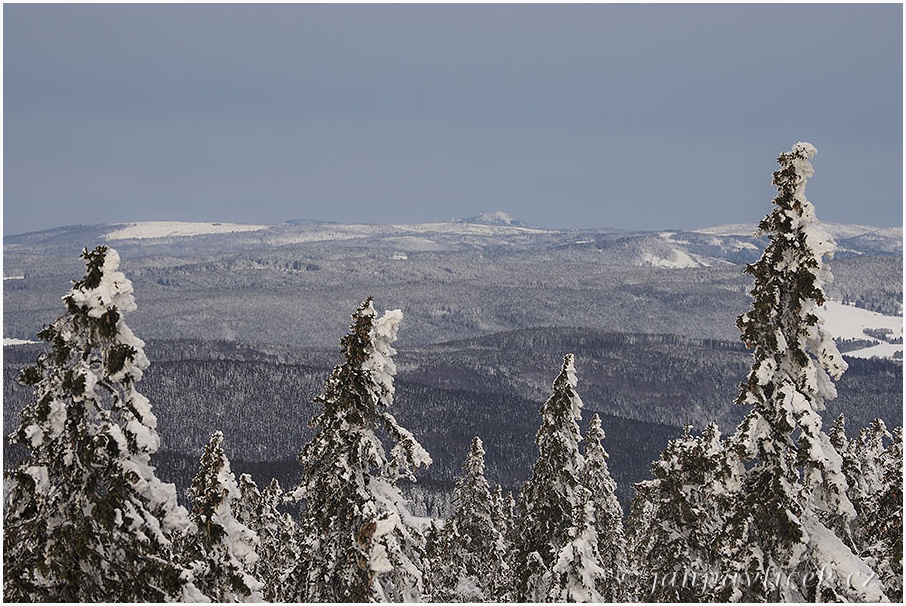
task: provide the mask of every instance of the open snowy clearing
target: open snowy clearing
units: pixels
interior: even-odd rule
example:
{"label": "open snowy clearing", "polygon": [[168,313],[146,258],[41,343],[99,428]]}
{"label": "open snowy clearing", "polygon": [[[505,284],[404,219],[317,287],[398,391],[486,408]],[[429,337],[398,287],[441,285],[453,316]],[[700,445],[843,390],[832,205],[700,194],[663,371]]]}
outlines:
{"label": "open snowy clearing", "polygon": [[902,339],[903,333],[903,318],[898,316],[887,316],[860,308],[834,301],[828,301],[826,305],[822,307],[822,315],[825,322],[825,326],[835,338],[844,339],[861,339],[873,341],[875,345],[862,349],[845,353],[847,356],[863,358],[877,357],[892,358],[896,352],[903,352],[903,345],[887,343],[881,339],[865,333],[865,330],[886,331],[888,340]]}
{"label": "open snowy clearing", "polygon": [[131,223],[106,235],[106,240],[141,239],[147,239],[194,236],[201,235],[259,231],[267,228],[267,225],[236,224],[230,223],[174,222],[162,221],[160,222],[149,222]]}

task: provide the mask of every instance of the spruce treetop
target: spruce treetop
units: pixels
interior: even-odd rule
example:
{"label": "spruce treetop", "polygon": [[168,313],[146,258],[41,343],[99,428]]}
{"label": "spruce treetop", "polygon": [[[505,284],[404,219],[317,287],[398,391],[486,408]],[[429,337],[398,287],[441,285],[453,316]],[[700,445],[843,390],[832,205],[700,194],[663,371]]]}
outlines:
{"label": "spruce treetop", "polygon": [[545,599],[551,587],[551,570],[574,522],[575,511],[580,499],[584,459],[578,448],[582,440],[578,423],[581,417],[582,401],[575,390],[577,383],[573,354],[566,354],[560,372],[553,384],[553,393],[541,408],[541,425],[536,435],[539,454],[532,468],[532,476],[521,488],[519,500],[519,513],[514,531],[515,573],[515,596],[516,600],[537,601]]}
{"label": "spruce treetop", "polygon": [[[307,510],[301,524],[306,540],[303,547],[313,555],[295,575],[303,585],[295,589],[297,599],[308,601],[352,601],[417,599],[421,596],[422,582],[419,568],[423,539],[395,482],[401,478],[412,478],[415,467],[432,463],[429,455],[408,430],[401,426],[390,412],[393,402],[395,365],[392,358],[402,311],[390,310],[378,319],[370,296],[353,314],[349,333],[340,341],[345,362],[333,369],[322,394],[314,400],[324,408],[309,423],[318,431],[298,456],[304,472],[298,493],[304,496]],[[388,455],[384,444],[393,443]]]}
{"label": "spruce treetop", "polygon": [[[760,260],[745,269],[754,279],[752,308],[737,319],[742,341],[753,350],[753,365],[736,401],[751,408],[732,440],[742,460],[748,462],[744,482],[745,504],[739,507],[732,525],[747,532],[739,559],[747,572],[757,575],[774,568],[785,574],[815,573],[822,565],[834,570],[868,570],[864,563],[840,540],[857,513],[848,497],[843,458],[822,428],[821,412],[825,410],[825,402],[837,396],[834,381],[840,378],[847,367],[830,334],[824,327],[820,309],[827,301],[824,290],[833,278],[824,261],[833,254],[834,242],[818,223],[813,206],[805,196],[806,183],[814,173],[810,160],[818,151],[809,143],[797,143],[789,152],[781,154],[772,180],[778,191],[772,211],[759,223],[760,232],[771,238]],[[781,591],[782,600],[856,598],[860,593],[831,578],[821,577],[816,585],[803,589],[788,587]],[[746,588],[742,599],[763,599],[756,589]],[[828,561],[828,549],[838,555]],[[835,440],[841,443],[839,428]]]}
{"label": "spruce treetop", "polygon": [[87,272],[62,298],[67,312],[37,335],[51,345],[51,350],[40,355],[35,365],[23,370],[20,380],[34,388],[35,400],[20,413],[21,423],[10,439],[25,446],[30,455],[9,477],[12,481],[4,535],[6,571],[17,580],[7,588],[16,599],[60,601],[154,601],[192,597],[197,591],[170,560],[172,553],[171,537],[189,526],[188,513],[177,503],[175,486],[159,481],[150,460],[160,443],[150,403],[135,387],[148,363],[142,343],[126,325],[124,315],[136,308],[131,282],[119,270],[119,256],[114,250],[102,246],[82,252]]}

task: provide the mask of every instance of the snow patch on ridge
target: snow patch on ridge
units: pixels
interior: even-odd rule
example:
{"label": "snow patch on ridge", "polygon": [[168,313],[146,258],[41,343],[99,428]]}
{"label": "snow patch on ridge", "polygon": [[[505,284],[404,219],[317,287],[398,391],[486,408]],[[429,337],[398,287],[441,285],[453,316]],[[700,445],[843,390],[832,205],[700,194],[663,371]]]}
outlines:
{"label": "snow patch on ridge", "polygon": [[151,239],[177,237],[257,231],[266,229],[268,225],[260,225],[225,223],[179,222],[160,221],[156,222],[145,222],[129,223],[119,229],[106,234],[106,240],[141,239]]}
{"label": "snow patch on ridge", "polygon": [[887,331],[887,339],[902,341],[903,333],[903,318],[899,316],[886,316],[882,314],[834,301],[829,301],[819,309],[819,314],[824,320],[826,329],[837,339],[855,339],[871,341],[875,345],[854,351],[845,352],[845,356],[861,358],[881,357],[893,358],[898,351],[902,355],[903,347],[902,343],[886,343],[878,337],[867,334],[865,330],[876,330]]}

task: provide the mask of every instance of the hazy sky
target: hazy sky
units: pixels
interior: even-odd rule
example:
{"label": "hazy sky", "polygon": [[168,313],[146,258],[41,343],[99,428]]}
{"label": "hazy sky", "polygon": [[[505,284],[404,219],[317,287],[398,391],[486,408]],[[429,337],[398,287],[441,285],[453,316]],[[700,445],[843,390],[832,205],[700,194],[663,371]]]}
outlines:
{"label": "hazy sky", "polygon": [[817,145],[816,174],[807,191],[822,220],[890,226],[903,224],[903,13],[901,4],[855,5],[103,5],[5,4],[4,9],[4,235],[65,225],[148,220],[186,220],[267,223],[304,219],[375,223],[437,221],[501,209],[536,225],[551,227],[686,228],[759,220],[770,209],[776,156],[801,139]]}

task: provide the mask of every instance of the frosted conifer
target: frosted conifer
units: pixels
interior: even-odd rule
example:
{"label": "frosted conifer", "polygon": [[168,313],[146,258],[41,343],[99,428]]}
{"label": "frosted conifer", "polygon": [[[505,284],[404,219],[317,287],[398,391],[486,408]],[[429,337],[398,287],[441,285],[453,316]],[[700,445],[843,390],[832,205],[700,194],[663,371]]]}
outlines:
{"label": "frosted conifer", "polygon": [[891,435],[882,420],[876,418],[869,426],[861,431],[857,439],[850,441],[849,458],[853,463],[845,468],[850,482],[850,496],[857,513],[853,528],[853,541],[858,552],[878,574],[885,587],[887,597],[893,602],[903,600],[903,567],[902,560],[903,514],[902,429],[898,428]]}
{"label": "frosted conifer", "polygon": [[460,577],[465,576],[461,568],[454,568],[449,565],[449,555],[451,551],[451,536],[456,534],[456,530],[449,527],[454,521],[432,519],[425,533],[425,550],[422,564],[424,593],[423,597],[428,601],[441,603],[454,601],[455,597],[454,590]]}
{"label": "frosted conifer", "polygon": [[191,517],[196,529],[185,538],[183,557],[192,570],[196,586],[208,597],[217,602],[263,601],[262,584],[253,574],[258,558],[256,551],[258,536],[235,517],[233,510],[240,497],[240,491],[222,447],[223,435],[219,430],[213,434],[201,458],[199,469],[189,490],[191,505]]}
{"label": "frosted conifer", "polygon": [[[307,506],[300,528],[306,539],[305,586],[297,588],[296,600],[341,602],[385,600],[394,601],[421,599],[423,588],[421,564],[425,541],[396,483],[400,478],[415,480],[411,470],[432,460],[410,432],[399,425],[389,410],[393,405],[395,364],[393,344],[403,312],[393,309],[378,320],[370,297],[355,311],[350,333],[340,341],[346,362],[332,371],[323,394],[315,400],[324,408],[309,424],[318,431],[298,456],[304,472],[301,487]],[[394,444],[388,456],[378,432]]]}
{"label": "frosted conifer", "polygon": [[500,525],[501,512],[484,475],[485,466],[483,445],[479,437],[475,437],[472,441],[469,454],[462,468],[462,474],[454,487],[453,498],[454,511],[444,527],[446,538],[444,543],[446,551],[441,556],[440,566],[445,569],[457,571],[456,586],[445,587],[438,596],[444,601],[463,601],[472,602],[497,601],[500,592],[504,590],[508,567],[506,560],[507,548],[505,537],[506,527]]}
{"label": "frosted conifer", "polygon": [[22,373],[21,381],[34,387],[35,401],[20,412],[21,423],[10,439],[28,449],[26,459],[15,469],[8,472],[4,530],[4,599],[14,601],[91,602],[189,600],[202,598],[186,578],[186,571],[173,562],[172,538],[189,526],[187,511],[177,504],[175,487],[158,480],[150,457],[160,447],[150,403],[135,387],[149,363],[143,351],[144,343],[126,326],[124,315],[136,309],[131,282],[119,271],[118,253],[103,246],[83,251],[87,272],[63,298],[67,313],[37,335],[53,347]]}
{"label": "frosted conifer", "polygon": [[852,589],[844,580],[850,574],[868,577],[873,571],[846,547],[831,528],[854,519],[855,510],[847,497],[842,458],[822,429],[821,415],[826,401],[837,396],[834,384],[847,367],[819,316],[819,307],[825,303],[824,288],[833,278],[822,260],[833,253],[834,243],[818,226],[813,206],[805,197],[806,180],[814,174],[810,160],[817,150],[809,143],[797,143],[790,152],[782,154],[772,180],[778,189],[773,210],[760,223],[759,230],[771,239],[760,260],[745,269],[755,280],[752,309],[737,318],[742,340],[753,350],[753,366],[736,402],[752,408],[736,432],[743,458],[751,462],[744,482],[745,504],[736,525],[748,528],[746,551],[741,557],[751,577],[778,574],[783,578],[807,578],[815,581],[807,586],[784,584],[773,593],[755,585],[747,586],[743,598],[792,600],[835,599],[871,600],[883,597],[876,584]]}
{"label": "frosted conifer", "polygon": [[285,497],[278,481],[274,479],[263,491],[259,490],[250,476],[243,474],[239,480],[240,499],[235,502],[233,509],[238,521],[246,526],[256,534],[259,539],[256,550],[258,557],[254,570],[254,576],[264,584],[263,592],[265,600],[269,602],[282,602],[287,601],[284,591],[289,573],[302,556],[298,545],[296,524],[291,515],[280,510],[285,501]]}
{"label": "frosted conifer", "polygon": [[582,402],[575,390],[577,383],[574,366],[574,355],[567,354],[561,370],[553,385],[553,394],[541,409],[541,426],[536,435],[539,455],[533,466],[532,477],[522,486],[514,528],[513,549],[514,599],[518,601],[538,602],[546,600],[551,589],[552,570],[563,547],[570,541],[569,532],[574,527],[575,515],[574,509],[579,502],[578,491],[582,488],[581,475],[584,461],[579,449],[581,438],[578,422],[581,417]]}
{"label": "frosted conifer", "polygon": [[724,582],[738,571],[734,567],[738,544],[734,539],[730,520],[737,504],[739,480],[743,470],[738,459],[724,448],[717,425],[711,423],[700,436],[693,436],[688,425],[683,436],[670,441],[658,460],[652,464],[653,479],[636,485],[636,495],[630,516],[630,526],[632,530],[631,553],[641,577],[638,598],[643,601],[680,602],[726,601],[734,597],[734,585]]}
{"label": "frosted conifer", "polygon": [[599,416],[595,414],[592,418],[586,438],[585,461],[582,476],[583,485],[590,491],[601,563],[605,573],[597,590],[605,601],[620,601],[624,599],[624,588],[620,581],[626,577],[627,570],[624,565],[625,557],[625,540],[623,528],[623,511],[616,497],[616,483],[610,474],[607,462],[609,455],[604,448],[602,442],[605,436]]}
{"label": "frosted conifer", "polygon": [[591,493],[587,488],[580,486],[576,491],[577,500],[573,510],[573,522],[567,533],[567,541],[557,554],[551,570],[551,580],[546,602],[597,602],[608,601],[599,593],[598,588],[606,585],[607,571],[601,566],[602,560],[598,547],[599,539],[596,531],[595,508]]}

